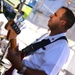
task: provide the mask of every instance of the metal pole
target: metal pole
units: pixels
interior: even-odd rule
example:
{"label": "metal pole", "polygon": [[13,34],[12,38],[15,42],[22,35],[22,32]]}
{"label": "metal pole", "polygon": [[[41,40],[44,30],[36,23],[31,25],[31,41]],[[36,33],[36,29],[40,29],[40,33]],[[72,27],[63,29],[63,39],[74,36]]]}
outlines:
{"label": "metal pole", "polygon": [[1,11],[0,12],[3,13],[3,0],[1,0]]}
{"label": "metal pole", "polygon": [[23,5],[24,4],[26,0],[21,0],[20,6],[19,7],[18,12],[21,12]]}

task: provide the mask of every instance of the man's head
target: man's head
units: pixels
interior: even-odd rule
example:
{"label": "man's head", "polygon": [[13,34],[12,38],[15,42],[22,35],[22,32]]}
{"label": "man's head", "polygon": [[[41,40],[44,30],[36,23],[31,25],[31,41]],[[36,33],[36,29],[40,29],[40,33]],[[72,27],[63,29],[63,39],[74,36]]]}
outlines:
{"label": "man's head", "polygon": [[66,11],[61,18],[62,21],[62,19],[66,20],[66,23],[65,28],[68,29],[72,27],[75,22],[75,17],[72,11],[69,9],[65,7],[60,7],[62,8],[66,10]]}
{"label": "man's head", "polygon": [[73,25],[75,21],[75,17],[72,11],[66,7],[61,7],[61,8],[57,10],[54,14],[50,16],[50,20],[48,22],[48,27],[52,30],[56,30],[56,29],[60,30],[61,28],[62,31],[66,31],[73,26]]}

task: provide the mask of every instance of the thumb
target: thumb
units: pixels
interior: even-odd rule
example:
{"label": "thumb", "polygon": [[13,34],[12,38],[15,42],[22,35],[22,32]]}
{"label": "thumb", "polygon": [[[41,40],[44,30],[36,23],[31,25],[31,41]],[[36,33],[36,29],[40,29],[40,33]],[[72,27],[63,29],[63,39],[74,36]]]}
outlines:
{"label": "thumb", "polygon": [[17,45],[15,49],[17,53],[19,50],[19,45]]}

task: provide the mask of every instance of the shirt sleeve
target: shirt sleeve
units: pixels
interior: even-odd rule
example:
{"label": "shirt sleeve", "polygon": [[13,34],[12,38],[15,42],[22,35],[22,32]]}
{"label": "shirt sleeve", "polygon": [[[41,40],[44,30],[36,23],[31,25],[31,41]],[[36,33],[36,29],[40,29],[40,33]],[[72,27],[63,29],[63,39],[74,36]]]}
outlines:
{"label": "shirt sleeve", "polygon": [[64,43],[59,44],[59,43],[55,45],[51,48],[47,50],[43,58],[44,61],[40,68],[44,71],[49,75],[56,75],[59,71],[63,65],[67,60],[69,54],[68,49],[68,48],[67,44],[62,44]]}

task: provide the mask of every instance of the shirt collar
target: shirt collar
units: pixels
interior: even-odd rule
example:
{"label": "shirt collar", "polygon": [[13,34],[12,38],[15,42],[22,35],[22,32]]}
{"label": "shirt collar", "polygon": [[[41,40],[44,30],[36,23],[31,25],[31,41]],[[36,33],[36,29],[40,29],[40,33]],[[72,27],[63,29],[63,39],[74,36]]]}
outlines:
{"label": "shirt collar", "polygon": [[52,36],[49,37],[50,41],[52,42],[60,37],[65,36],[66,36],[66,33],[63,33],[59,34]]}

